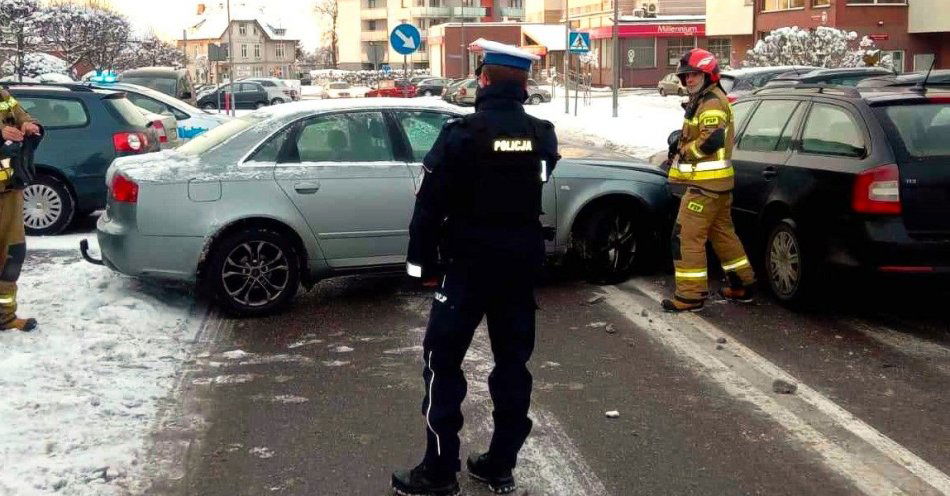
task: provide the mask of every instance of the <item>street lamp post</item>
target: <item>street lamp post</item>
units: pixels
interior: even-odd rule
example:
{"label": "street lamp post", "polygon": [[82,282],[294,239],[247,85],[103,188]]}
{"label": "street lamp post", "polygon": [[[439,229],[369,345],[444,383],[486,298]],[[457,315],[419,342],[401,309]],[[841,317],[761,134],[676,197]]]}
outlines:
{"label": "street lamp post", "polygon": [[570,25],[569,0],[564,0],[565,32],[564,70],[564,77],[565,114],[570,114],[570,103],[568,86],[569,72],[570,38]]}
{"label": "street lamp post", "polygon": [[612,115],[614,118],[618,117],[619,93],[621,62],[619,40],[619,0],[613,0],[614,6],[614,13],[612,33],[613,53],[613,74]]}
{"label": "street lamp post", "polygon": [[230,4],[230,0],[227,0],[227,15],[228,37],[228,43],[229,47],[228,51],[229,59],[229,86],[231,95],[229,101],[230,112],[232,116],[236,115],[235,109],[234,92],[235,71],[234,62],[233,27],[231,23]]}

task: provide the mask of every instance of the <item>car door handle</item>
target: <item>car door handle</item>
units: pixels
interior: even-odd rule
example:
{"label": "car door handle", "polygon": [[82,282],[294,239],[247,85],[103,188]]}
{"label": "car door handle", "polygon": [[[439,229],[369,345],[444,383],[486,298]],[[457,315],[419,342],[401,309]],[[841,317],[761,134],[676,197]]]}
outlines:
{"label": "car door handle", "polygon": [[294,189],[297,193],[302,194],[315,194],[320,188],[320,184],[317,182],[299,182],[294,184]]}
{"label": "car door handle", "polygon": [[767,180],[770,180],[776,177],[778,173],[775,167],[769,166],[770,167],[766,167],[762,172],[762,176]]}

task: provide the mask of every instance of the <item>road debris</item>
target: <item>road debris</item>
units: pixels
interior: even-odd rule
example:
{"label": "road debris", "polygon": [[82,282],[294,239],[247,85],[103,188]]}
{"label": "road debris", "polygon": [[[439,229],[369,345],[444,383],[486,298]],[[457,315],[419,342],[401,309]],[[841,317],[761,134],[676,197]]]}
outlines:
{"label": "road debris", "polygon": [[612,324],[607,324],[605,328],[606,332],[609,334],[614,334],[617,332],[615,326]]}
{"label": "road debris", "polygon": [[727,342],[726,338],[722,337],[720,337],[715,341],[719,344],[726,344]]}
{"label": "road debris", "polygon": [[604,415],[608,418],[613,419],[619,418],[620,414],[619,411],[607,411]]}
{"label": "road debris", "polygon": [[773,382],[773,392],[780,394],[794,394],[797,390],[797,385],[793,383],[790,383],[781,379],[778,379]]}

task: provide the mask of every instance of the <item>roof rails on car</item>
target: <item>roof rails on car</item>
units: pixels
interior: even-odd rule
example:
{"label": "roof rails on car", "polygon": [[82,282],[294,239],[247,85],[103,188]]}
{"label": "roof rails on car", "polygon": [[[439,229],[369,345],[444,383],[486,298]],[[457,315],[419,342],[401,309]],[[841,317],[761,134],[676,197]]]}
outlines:
{"label": "roof rails on car", "polygon": [[4,82],[0,82],[0,86],[10,87],[11,86],[36,86],[57,87],[61,87],[77,91],[93,92],[93,89],[85,84],[80,82],[70,83],[59,83],[51,82],[47,83],[39,82],[23,82],[8,81]]}
{"label": "roof rails on car", "polygon": [[777,91],[804,90],[817,90],[817,93],[823,94],[830,90],[843,93],[852,97],[860,97],[860,92],[855,88],[847,86],[829,85],[822,83],[803,83],[803,84],[784,86],[777,86],[769,88],[762,88],[757,90],[752,94],[758,94],[771,91],[773,92]]}

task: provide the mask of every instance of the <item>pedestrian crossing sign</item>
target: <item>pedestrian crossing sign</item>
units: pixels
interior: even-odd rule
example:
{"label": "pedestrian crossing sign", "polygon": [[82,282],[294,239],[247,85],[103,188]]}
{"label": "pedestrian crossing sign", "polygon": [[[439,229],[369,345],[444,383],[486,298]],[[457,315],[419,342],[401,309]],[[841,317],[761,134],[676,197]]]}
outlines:
{"label": "pedestrian crossing sign", "polygon": [[586,32],[571,31],[569,35],[569,52],[576,54],[584,54],[590,52],[590,34]]}

